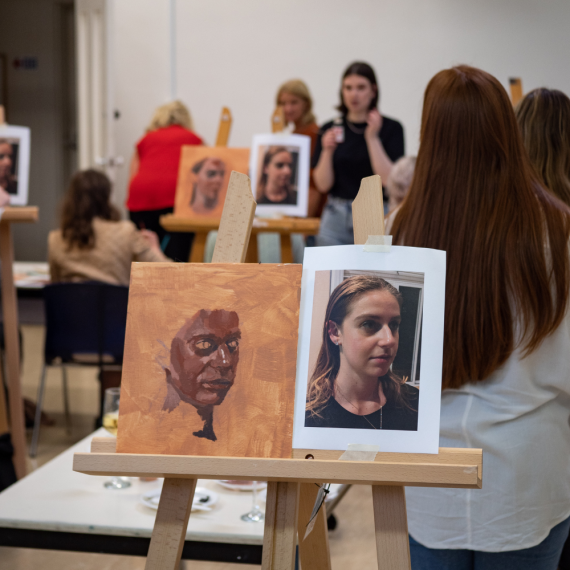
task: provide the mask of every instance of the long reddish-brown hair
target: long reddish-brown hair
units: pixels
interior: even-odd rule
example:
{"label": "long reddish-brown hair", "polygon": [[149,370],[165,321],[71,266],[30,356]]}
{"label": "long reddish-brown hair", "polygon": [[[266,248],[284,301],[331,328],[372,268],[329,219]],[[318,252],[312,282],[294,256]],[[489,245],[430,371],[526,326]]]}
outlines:
{"label": "long reddish-brown hair", "polygon": [[570,270],[568,247],[570,231],[570,209],[541,186],[528,159],[510,101],[502,85],[490,74],[468,66],[459,66],[437,73],[429,83],[424,98],[420,144],[413,181],[406,199],[395,217],[392,229],[394,243],[445,250],[447,254],[447,267],[443,373],[443,388],[456,388],[466,383],[485,380],[519,347],[526,356],[561,324],[568,302]]}

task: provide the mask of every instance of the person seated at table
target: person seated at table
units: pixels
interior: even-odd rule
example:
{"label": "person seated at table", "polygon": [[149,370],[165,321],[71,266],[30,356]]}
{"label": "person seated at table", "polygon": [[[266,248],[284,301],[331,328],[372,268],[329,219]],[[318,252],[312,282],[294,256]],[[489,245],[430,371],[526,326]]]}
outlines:
{"label": "person seated at table", "polygon": [[160,248],[157,235],[149,230],[138,230],[131,221],[121,220],[119,210],[110,202],[111,190],[111,182],[105,174],[95,170],[85,170],[74,174],[63,203],[60,229],[50,232],[48,238],[48,254],[51,282],[77,282],[94,280],[117,285],[129,286],[131,263],[135,261],[169,261]]}
{"label": "person seated at table", "polygon": [[297,205],[297,191],[292,179],[293,169],[293,158],[291,153],[287,148],[280,146],[269,148],[264,156],[261,174],[257,189],[257,204]]}
{"label": "person seated at table", "polygon": [[166,254],[176,261],[187,261],[193,237],[193,233],[166,232],[159,222],[160,217],[173,212],[182,145],[203,145],[203,141],[193,130],[192,118],[188,109],[181,101],[173,101],[156,109],[145,134],[137,144],[131,161],[128,197],[126,204],[130,219],[141,229],[148,229],[156,232]]}
{"label": "person seated at table", "polygon": [[402,203],[409,189],[413,178],[416,159],[414,156],[407,156],[399,159],[395,162],[386,183],[386,192],[388,196],[387,208],[387,212],[392,212]]}
{"label": "person seated at table", "polygon": [[391,430],[417,430],[418,412],[418,389],[407,384],[390,369],[398,351],[402,298],[398,290],[382,278],[360,275],[345,280],[335,288],[328,301],[322,335],[322,343],[314,372],[309,382],[305,418],[305,427]]}
{"label": "person seated at table", "polygon": [[538,88],[527,94],[518,104],[515,111],[517,119],[523,138],[523,142],[535,169],[546,188],[568,205],[570,205],[570,98],[560,91],[543,88]]}

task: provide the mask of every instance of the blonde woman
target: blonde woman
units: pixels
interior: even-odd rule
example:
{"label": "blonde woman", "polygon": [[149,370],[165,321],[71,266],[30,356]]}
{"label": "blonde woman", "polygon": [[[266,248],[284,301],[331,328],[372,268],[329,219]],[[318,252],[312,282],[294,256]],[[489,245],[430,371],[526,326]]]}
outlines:
{"label": "blonde woman", "polygon": [[159,217],[173,211],[181,147],[185,145],[203,145],[202,139],[194,133],[191,116],[186,106],[178,100],[160,107],[156,110],[143,138],[137,143],[130,167],[129,193],[126,205],[131,219],[139,229],[148,229],[157,233],[167,256],[176,261],[187,261],[191,242],[191,234],[167,234],[159,223]]}
{"label": "blonde woman", "polygon": [[386,190],[388,195],[387,212],[392,212],[402,203],[411,185],[415,168],[416,156],[408,156],[398,159],[395,163],[386,182]]}
{"label": "blonde woman", "polygon": [[[283,107],[285,121],[294,126],[293,133],[309,136],[311,139],[311,162],[316,145],[319,132],[319,128],[312,110],[313,102],[307,85],[301,79],[293,79],[284,83],[279,87],[276,98],[276,105]],[[326,197],[321,194],[314,185],[311,172],[309,195],[308,215],[311,217],[320,217]]]}
{"label": "blonde woman", "polygon": [[570,206],[570,100],[562,91],[539,88],[527,94],[519,103],[516,109],[516,118],[523,136],[523,141],[532,163],[543,184],[554,194],[566,204]]}

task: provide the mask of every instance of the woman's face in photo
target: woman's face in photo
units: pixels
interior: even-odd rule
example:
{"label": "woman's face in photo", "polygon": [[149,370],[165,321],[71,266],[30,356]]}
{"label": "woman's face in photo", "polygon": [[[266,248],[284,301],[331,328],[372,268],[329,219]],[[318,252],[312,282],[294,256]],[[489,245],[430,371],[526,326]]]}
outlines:
{"label": "woman's face in photo", "polygon": [[7,179],[11,174],[13,151],[12,146],[8,143],[0,143],[0,179]]}
{"label": "woman's face in photo", "polygon": [[337,342],[341,348],[341,358],[345,359],[350,369],[359,377],[365,379],[376,379],[387,374],[397,353],[399,344],[400,306],[394,296],[385,290],[371,291],[362,295],[355,301],[340,327],[329,321],[329,334],[333,342]]}
{"label": "woman's face in photo", "polygon": [[264,171],[267,176],[267,187],[287,187],[291,184],[292,166],[292,158],[290,153],[285,150],[274,155]]}
{"label": "woman's face in photo", "polygon": [[376,88],[372,85],[368,79],[359,75],[350,75],[343,79],[342,86],[342,95],[343,101],[349,112],[356,113],[360,113],[368,111],[371,103],[376,94]]}
{"label": "woman's face in photo", "polygon": [[279,104],[283,109],[285,121],[288,123],[292,123],[297,124],[303,116],[306,110],[306,103],[300,98],[290,93],[284,92],[279,96]]}

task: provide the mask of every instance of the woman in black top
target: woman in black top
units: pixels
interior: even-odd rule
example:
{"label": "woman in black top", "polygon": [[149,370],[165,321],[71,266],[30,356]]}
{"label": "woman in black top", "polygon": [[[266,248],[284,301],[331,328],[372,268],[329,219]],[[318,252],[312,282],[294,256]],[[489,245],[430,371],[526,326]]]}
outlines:
{"label": "woman in black top", "polygon": [[355,62],[348,67],[343,75],[340,95],[341,103],[338,108],[343,117],[322,126],[313,157],[313,179],[319,191],[329,194],[321,222],[317,245],[341,245],[353,243],[353,235],[351,205],[358,192],[362,178],[379,174],[383,181],[387,180],[394,162],[404,155],[404,137],[402,125],[397,121],[381,115],[378,110],[379,91],[374,71],[367,63]]}
{"label": "woman in black top", "polygon": [[323,330],[323,340],[315,369],[308,386],[305,427],[321,427],[417,431],[419,390],[407,384],[390,370],[398,349],[402,298],[398,290],[382,278],[367,276],[356,276],[345,280],[335,288],[328,302]]}

